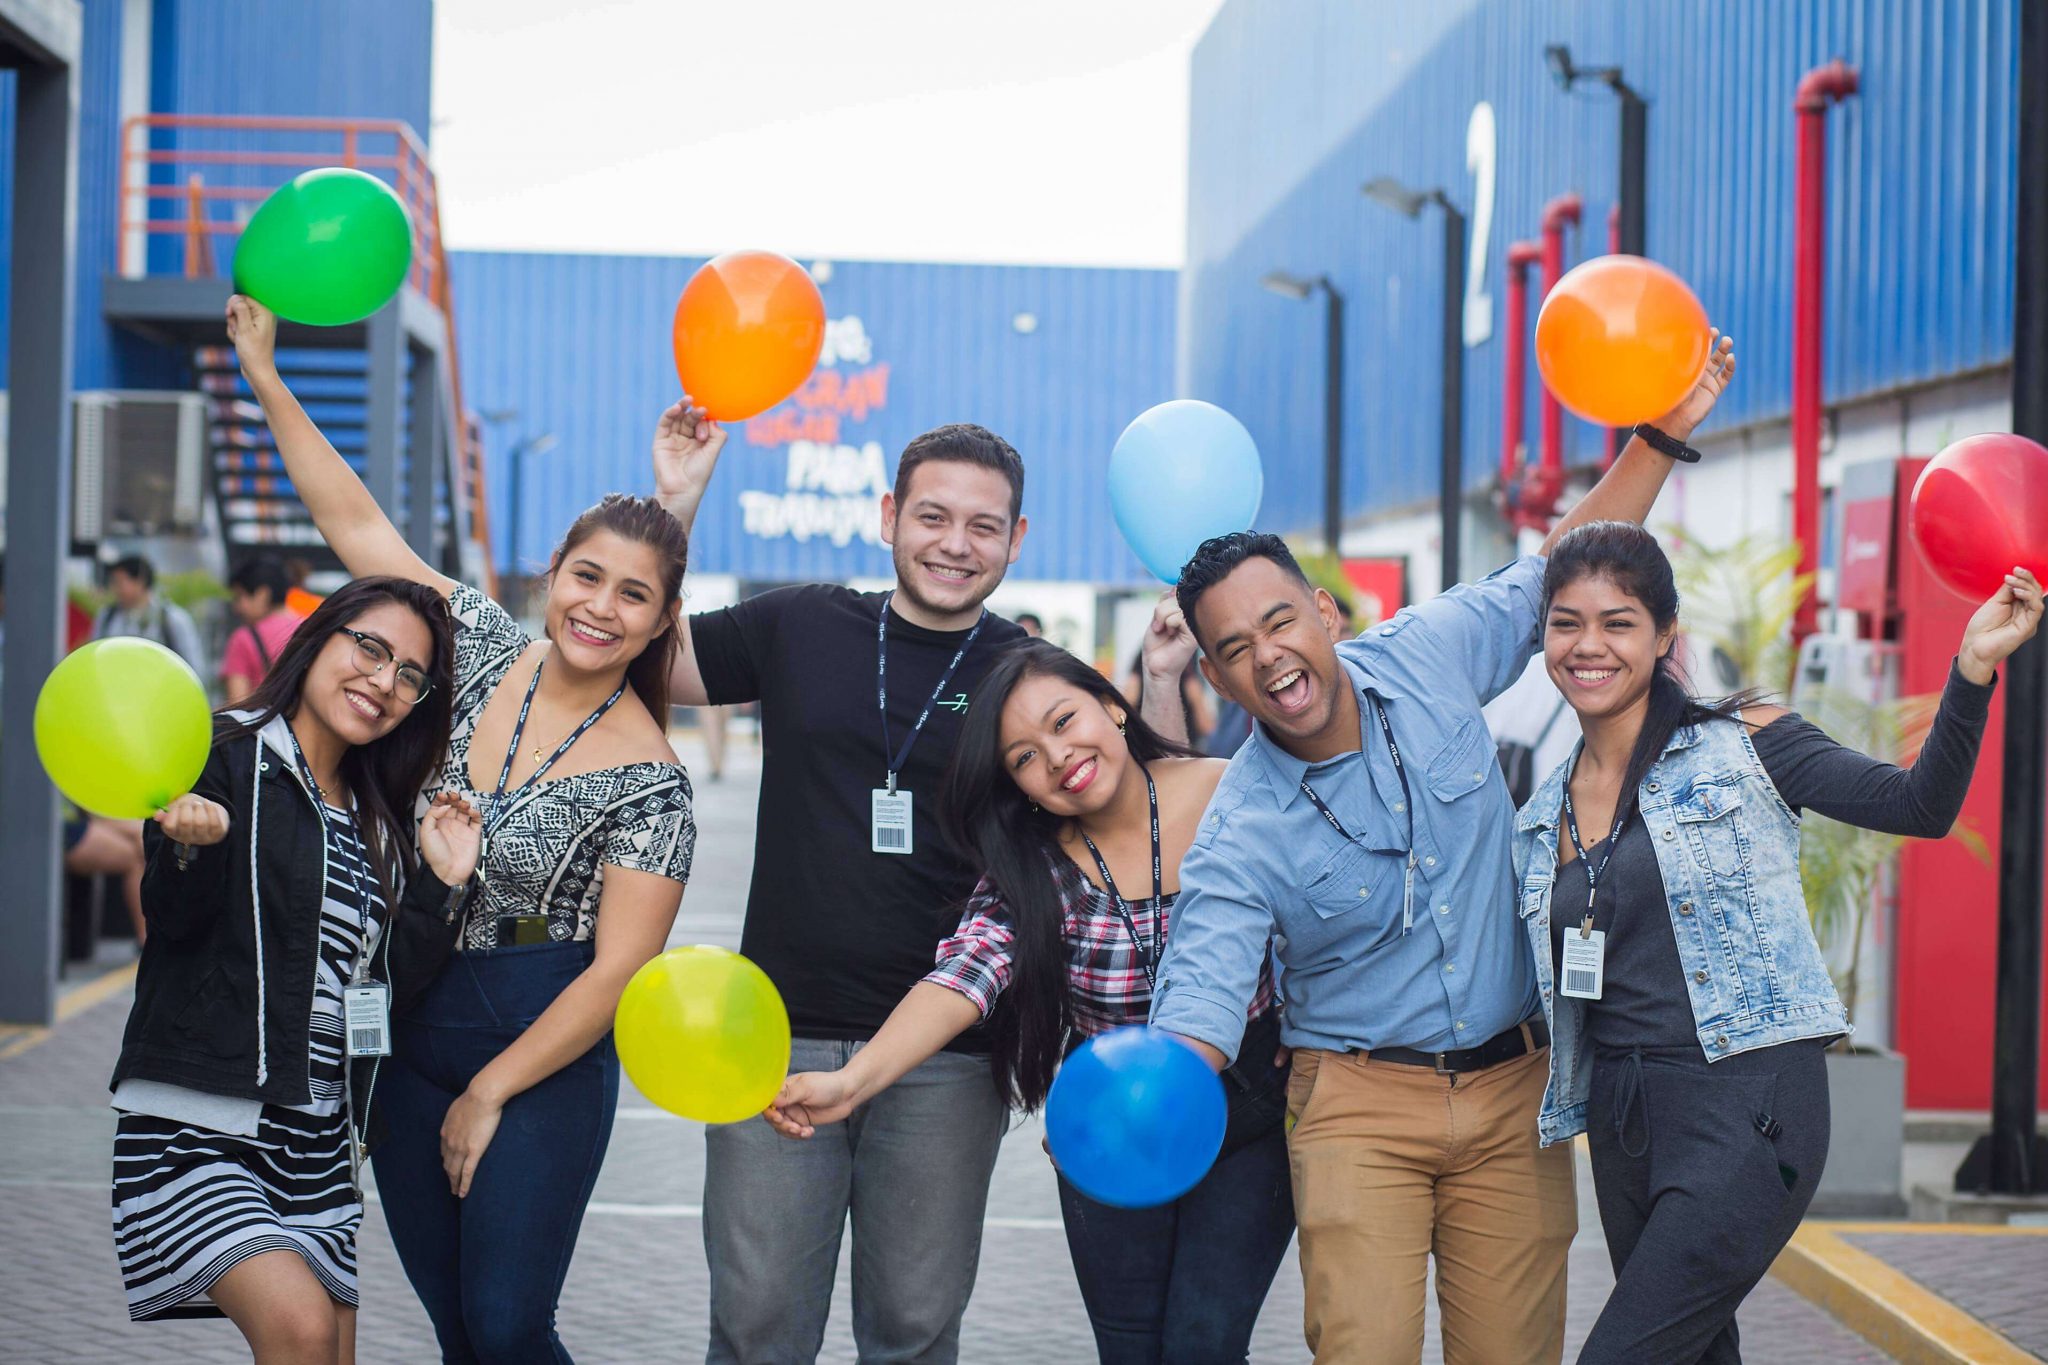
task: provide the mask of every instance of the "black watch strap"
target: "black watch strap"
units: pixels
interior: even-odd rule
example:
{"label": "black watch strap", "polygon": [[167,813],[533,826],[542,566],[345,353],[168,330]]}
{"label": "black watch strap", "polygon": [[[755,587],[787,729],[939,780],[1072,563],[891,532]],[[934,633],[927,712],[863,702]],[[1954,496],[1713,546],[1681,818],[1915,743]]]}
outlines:
{"label": "black watch strap", "polygon": [[1702,453],[1648,423],[1638,423],[1633,430],[1633,434],[1664,455],[1679,462],[1696,463],[1702,459]]}

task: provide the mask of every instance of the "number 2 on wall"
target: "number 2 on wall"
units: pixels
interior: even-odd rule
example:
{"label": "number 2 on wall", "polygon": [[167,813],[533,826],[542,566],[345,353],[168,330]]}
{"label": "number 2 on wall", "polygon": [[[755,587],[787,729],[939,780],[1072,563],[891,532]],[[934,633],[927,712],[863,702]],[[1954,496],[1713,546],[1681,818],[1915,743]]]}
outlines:
{"label": "number 2 on wall", "polygon": [[1467,247],[1467,267],[1462,330],[1464,346],[1472,348],[1490,339],[1493,329],[1493,299],[1484,290],[1494,207],[1496,171],[1496,126],[1492,105],[1483,101],[1474,105],[1467,127],[1466,168],[1475,178],[1473,228]]}

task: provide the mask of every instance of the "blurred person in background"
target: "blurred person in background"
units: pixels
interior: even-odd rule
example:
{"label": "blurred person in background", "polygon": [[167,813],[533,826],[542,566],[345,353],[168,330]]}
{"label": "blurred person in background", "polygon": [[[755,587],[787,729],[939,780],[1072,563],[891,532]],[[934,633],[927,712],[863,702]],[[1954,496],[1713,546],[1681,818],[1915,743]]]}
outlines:
{"label": "blurred person in background", "polygon": [[94,621],[93,640],[132,635],[153,640],[176,652],[198,675],[205,677],[205,664],[199,634],[190,614],[176,604],[162,599],[155,591],[156,575],[152,562],[140,554],[131,554],[115,561],[108,570],[107,583],[113,600],[100,610]]}
{"label": "blurred person in background", "polygon": [[239,623],[231,633],[223,653],[221,672],[226,702],[231,705],[247,697],[266,676],[274,660],[304,618],[287,604],[292,582],[283,565],[270,556],[258,555],[243,561],[230,576],[231,610]]}

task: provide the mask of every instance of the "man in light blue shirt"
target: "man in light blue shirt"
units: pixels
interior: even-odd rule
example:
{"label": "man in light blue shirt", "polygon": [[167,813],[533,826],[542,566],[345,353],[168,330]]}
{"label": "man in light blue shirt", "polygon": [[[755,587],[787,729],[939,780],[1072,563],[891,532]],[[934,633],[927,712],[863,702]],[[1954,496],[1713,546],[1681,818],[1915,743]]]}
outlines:
{"label": "man in light blue shirt", "polygon": [[[1339,644],[1332,596],[1310,586],[1278,537],[1242,532],[1205,542],[1181,574],[1178,600],[1203,650],[1204,674],[1258,722],[1219,786],[1181,870],[1181,893],[1151,1021],[1193,1042],[1219,1069],[1233,1059],[1269,942],[1283,972],[1284,1042],[1295,1049],[1289,1092],[1290,1155],[1302,1250],[1308,1343],[1320,1361],[1407,1363],[1420,1360],[1428,1257],[1435,1253],[1447,1365],[1557,1362],[1562,1352],[1566,1252],[1577,1226],[1570,1148],[1541,1148],[1536,1123],[1547,1075],[1547,1031],[1515,899],[1509,849],[1514,812],[1480,707],[1517,678],[1541,637],[1543,555],[1529,556],[1478,583],[1461,585]],[[1645,518],[1671,466],[1641,435],[1543,545],[1583,521]],[[1734,369],[1724,341],[1691,396],[1656,426],[1680,456]]]}

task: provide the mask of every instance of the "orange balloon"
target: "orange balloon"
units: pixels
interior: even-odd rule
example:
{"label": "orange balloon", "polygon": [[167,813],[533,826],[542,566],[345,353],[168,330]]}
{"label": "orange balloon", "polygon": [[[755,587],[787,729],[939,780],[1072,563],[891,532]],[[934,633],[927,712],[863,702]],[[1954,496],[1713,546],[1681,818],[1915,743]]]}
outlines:
{"label": "orange balloon", "polygon": [[678,373],[685,392],[715,420],[730,421],[752,417],[785,399],[804,382],[816,365],[824,341],[826,314],[820,291],[804,269],[781,254],[763,251],[738,251],[716,257],[698,269],[681,294],[674,317],[673,338]]}
{"label": "orange balloon", "polygon": [[1610,255],[1588,260],[1564,275],[1544,300],[1536,327],[1535,348],[1544,383],[1563,405],[1584,418],[1606,426],[1623,427],[1657,419],[1676,407],[1697,383],[1709,355],[1709,324],[1704,308],[1686,283],[1668,268],[1638,256]]}

